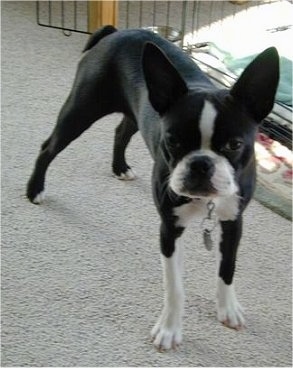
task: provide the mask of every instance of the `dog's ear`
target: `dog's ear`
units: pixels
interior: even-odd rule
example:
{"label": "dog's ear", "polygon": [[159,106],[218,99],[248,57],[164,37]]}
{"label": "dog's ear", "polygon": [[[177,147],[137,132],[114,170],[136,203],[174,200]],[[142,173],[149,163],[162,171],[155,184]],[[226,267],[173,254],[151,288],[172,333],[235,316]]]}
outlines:
{"label": "dog's ear", "polygon": [[151,42],[147,42],[144,46],[142,58],[142,64],[145,80],[148,90],[150,102],[155,110],[162,116],[169,108],[173,104],[182,96],[187,92],[187,87],[185,82],[169,59],[161,49]]}
{"label": "dog's ear", "polygon": [[272,47],[265,50],[252,61],[246,68],[230,92],[233,97],[244,105],[248,111],[257,122],[261,122],[270,112],[273,108],[275,96],[279,80],[279,56],[276,48]]}

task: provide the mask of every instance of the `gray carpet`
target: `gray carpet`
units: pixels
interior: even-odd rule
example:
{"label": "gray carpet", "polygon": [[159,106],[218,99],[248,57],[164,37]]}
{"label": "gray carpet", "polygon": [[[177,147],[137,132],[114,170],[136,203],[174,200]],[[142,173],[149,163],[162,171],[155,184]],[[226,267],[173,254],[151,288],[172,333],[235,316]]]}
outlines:
{"label": "gray carpet", "polygon": [[183,235],[186,246],[186,268],[185,281],[187,298],[184,325],[184,343],[178,352],[160,353],[156,352],[149,339],[149,332],[158,317],[162,302],[161,272],[158,241],[158,216],[152,202],[150,185],[151,161],[139,135],[135,136],[128,152],[128,158],[138,176],[137,181],[126,183],[112,178],[110,171],[113,131],[121,116],[115,115],[109,116],[95,125],[57,158],[48,173],[46,202],[41,206],[31,205],[24,196],[25,186],[41,143],[50,133],[59,110],[69,91],[81,50],[88,36],[75,34],[67,39],[61,32],[36,26],[33,2],[2,2],[2,366],[287,366],[291,365],[291,223],[253,200],[245,216],[245,230],[240,250],[236,280],[239,298],[246,310],[247,330],[237,332],[224,328],[215,319],[215,254],[205,251],[196,223]]}

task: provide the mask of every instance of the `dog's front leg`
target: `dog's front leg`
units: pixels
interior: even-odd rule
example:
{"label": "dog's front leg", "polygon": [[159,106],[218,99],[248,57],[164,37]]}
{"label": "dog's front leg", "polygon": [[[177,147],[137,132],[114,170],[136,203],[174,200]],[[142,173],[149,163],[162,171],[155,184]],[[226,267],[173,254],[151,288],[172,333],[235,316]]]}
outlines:
{"label": "dog's front leg", "polygon": [[179,245],[177,239],[182,233],[183,229],[167,225],[163,222],[161,226],[160,238],[161,244],[161,249],[162,253],[161,257],[163,269],[164,295],[164,306],[160,318],[152,330],[151,334],[154,341],[154,345],[161,351],[178,347],[182,340],[182,320],[184,305],[183,272],[183,251],[182,244]]}
{"label": "dog's front leg", "polygon": [[220,244],[220,249],[218,263],[219,261],[217,288],[217,312],[218,320],[226,326],[238,330],[244,327],[244,320],[242,307],[238,301],[236,295],[233,282],[237,250],[241,236],[242,230],[242,218],[240,214],[239,217],[234,221],[225,221],[221,222],[222,234],[222,238]]}

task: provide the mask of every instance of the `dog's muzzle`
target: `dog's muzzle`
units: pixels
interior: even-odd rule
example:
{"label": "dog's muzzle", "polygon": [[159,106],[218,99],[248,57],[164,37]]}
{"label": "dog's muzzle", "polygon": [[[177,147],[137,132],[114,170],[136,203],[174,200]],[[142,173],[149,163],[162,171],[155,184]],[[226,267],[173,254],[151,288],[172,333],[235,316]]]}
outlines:
{"label": "dog's muzzle", "polygon": [[237,192],[237,186],[234,179],[234,170],[226,158],[211,151],[195,151],[184,157],[176,166],[171,174],[169,183],[170,187],[176,194],[193,198],[204,197],[229,196]]}

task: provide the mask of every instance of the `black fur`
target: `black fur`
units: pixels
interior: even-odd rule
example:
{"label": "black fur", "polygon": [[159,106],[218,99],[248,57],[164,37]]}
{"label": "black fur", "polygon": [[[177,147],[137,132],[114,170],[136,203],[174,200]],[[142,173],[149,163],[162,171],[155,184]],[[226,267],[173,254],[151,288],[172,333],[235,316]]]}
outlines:
{"label": "black fur", "polygon": [[[152,181],[154,200],[161,218],[160,238],[162,254],[166,257],[171,257],[175,248],[175,240],[182,234],[184,227],[177,225],[173,209],[192,200],[187,196],[176,195],[169,187],[169,177],[179,161],[189,153],[201,149],[201,140],[199,122],[204,102],[209,101],[217,111],[214,134],[211,143],[211,150],[225,157],[234,169],[241,199],[236,220],[221,221],[222,237],[220,247],[222,258],[219,274],[227,285],[232,283],[235,266],[236,254],[242,231],[242,213],[253,195],[255,180],[254,140],[258,125],[272,109],[279,76],[279,59],[275,48],[267,49],[251,63],[230,91],[217,88],[198,67],[191,58],[176,46],[155,34],[145,30],[127,30],[118,32],[113,26],[106,26],[95,33],[88,42],[84,51],[88,51],[80,62],[72,90],[59,115],[57,123],[51,135],[43,145],[27,187],[27,196],[32,203],[44,187],[45,175],[49,165],[56,156],[62,150],[100,118],[113,112],[124,113],[124,118],[116,130],[112,167],[115,174],[119,176],[130,168],[125,159],[125,150],[133,134],[139,129],[154,160]],[[203,173],[196,178],[203,187],[203,176],[212,174],[212,166],[207,162],[194,162],[194,170]],[[233,145],[240,136],[242,143],[241,149],[231,150],[227,149],[227,145]],[[194,176],[192,184],[196,186]]]}

